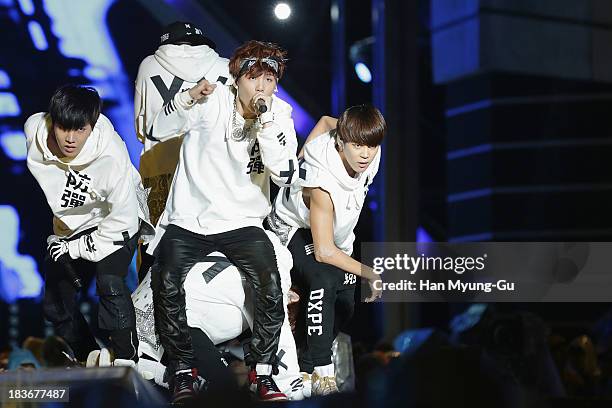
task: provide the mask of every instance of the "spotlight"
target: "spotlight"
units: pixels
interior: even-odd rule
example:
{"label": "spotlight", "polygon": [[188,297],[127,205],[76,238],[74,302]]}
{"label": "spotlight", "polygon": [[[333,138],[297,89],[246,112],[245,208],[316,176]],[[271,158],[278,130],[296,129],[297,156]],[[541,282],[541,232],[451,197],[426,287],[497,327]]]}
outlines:
{"label": "spotlight", "polygon": [[365,83],[370,83],[372,79],[372,74],[370,69],[371,63],[372,48],[374,43],[374,37],[368,37],[354,43],[349,50],[349,58],[354,65],[355,73],[360,80]]}
{"label": "spotlight", "polygon": [[362,82],[366,83],[370,83],[372,78],[371,73],[369,69],[366,64],[362,62],[358,62],[354,67],[356,73],[358,77]]}
{"label": "spotlight", "polygon": [[288,19],[291,14],[291,10],[290,6],[286,3],[278,3],[275,7],[274,11],[276,18],[280,20],[284,20]]}

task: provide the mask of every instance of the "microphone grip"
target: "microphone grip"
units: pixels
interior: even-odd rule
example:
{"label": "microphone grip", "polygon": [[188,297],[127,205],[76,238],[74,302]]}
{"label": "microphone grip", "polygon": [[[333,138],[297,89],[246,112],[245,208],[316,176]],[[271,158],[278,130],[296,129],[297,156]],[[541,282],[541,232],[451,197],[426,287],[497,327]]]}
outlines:
{"label": "microphone grip", "polygon": [[255,103],[259,113],[264,113],[267,111],[267,107],[264,100],[262,99],[258,99]]}
{"label": "microphone grip", "polygon": [[[64,271],[75,288],[78,290],[82,289],[83,285],[81,279],[74,269],[74,267],[70,261],[67,256],[60,256],[57,261],[64,267]],[[47,244],[49,245],[60,240],[60,238],[56,236],[50,236],[47,240]]]}

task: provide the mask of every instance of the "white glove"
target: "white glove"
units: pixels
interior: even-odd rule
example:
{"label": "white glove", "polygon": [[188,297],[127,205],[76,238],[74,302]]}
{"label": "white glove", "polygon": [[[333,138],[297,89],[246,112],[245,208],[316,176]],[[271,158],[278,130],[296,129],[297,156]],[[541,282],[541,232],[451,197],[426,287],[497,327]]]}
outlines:
{"label": "white glove", "polygon": [[53,261],[57,262],[59,258],[65,255],[68,257],[68,242],[55,235],[52,235],[47,238],[48,247],[47,245],[47,250],[49,254]]}

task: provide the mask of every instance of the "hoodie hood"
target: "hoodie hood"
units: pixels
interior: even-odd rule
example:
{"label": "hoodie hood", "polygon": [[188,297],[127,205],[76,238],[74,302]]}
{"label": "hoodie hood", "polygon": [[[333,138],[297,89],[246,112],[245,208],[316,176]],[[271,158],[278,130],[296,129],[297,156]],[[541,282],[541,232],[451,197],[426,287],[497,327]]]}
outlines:
{"label": "hoodie hood", "polygon": [[307,163],[319,169],[319,176],[322,173],[327,173],[326,176],[333,179],[345,190],[349,191],[353,190],[360,185],[360,180],[361,173],[355,178],[351,177],[346,170],[339,154],[335,147],[335,142],[333,137],[328,133],[326,133],[317,138],[311,143],[307,144],[304,151],[304,156]]}
{"label": "hoodie hood", "polygon": [[[193,46],[185,44],[181,45],[167,44],[159,47],[155,52],[154,57],[162,67],[172,74],[182,79],[187,82],[196,83],[211,72],[222,72],[227,74],[227,80],[226,85],[232,82],[232,79],[228,72],[228,67],[229,60],[221,57],[212,49],[206,45]],[[210,82],[214,82],[218,78],[207,78]]]}
{"label": "hoodie hood", "polygon": [[44,113],[40,113],[34,116],[42,116],[41,120],[36,121],[38,126],[33,130],[35,133],[34,137],[38,149],[40,150],[45,161],[55,161],[66,166],[70,167],[86,165],[90,163],[103,153],[114,135],[114,128],[110,121],[104,115],[100,114],[99,118],[90,135],[87,139],[82,149],[76,157],[69,162],[63,162],[54,154],[48,149],[47,141],[52,129],[51,119],[49,115]]}
{"label": "hoodie hood", "polygon": [[[81,176],[73,170],[73,167],[84,166],[89,164],[99,157],[107,148],[113,138],[118,137],[110,120],[101,114],[89,137],[87,139],[82,149],[76,157],[69,162],[64,162],[48,149],[47,140],[51,132],[52,127],[50,115],[43,113],[39,113],[29,118],[25,128],[26,133],[34,132],[34,136],[30,134],[26,135],[29,140],[34,139],[37,149],[41,152],[42,158],[42,165],[46,162],[51,162],[64,169],[67,174],[71,174],[75,179],[80,180]],[[93,188],[91,188],[89,193],[93,199],[98,199],[104,202],[106,198]],[[31,124],[35,124],[33,128]]]}
{"label": "hoodie hood", "polygon": [[[353,208],[360,209],[363,202],[363,197],[362,186],[368,187],[371,182],[373,177],[371,174],[377,166],[378,157],[375,158],[366,170],[355,177],[349,175],[335,146],[335,139],[327,132],[306,145],[304,149],[304,157],[307,164],[317,169],[316,174],[318,184],[327,190],[326,185],[331,185],[336,184],[346,192],[348,198],[345,204],[347,209]],[[376,154],[380,156],[380,149]]]}

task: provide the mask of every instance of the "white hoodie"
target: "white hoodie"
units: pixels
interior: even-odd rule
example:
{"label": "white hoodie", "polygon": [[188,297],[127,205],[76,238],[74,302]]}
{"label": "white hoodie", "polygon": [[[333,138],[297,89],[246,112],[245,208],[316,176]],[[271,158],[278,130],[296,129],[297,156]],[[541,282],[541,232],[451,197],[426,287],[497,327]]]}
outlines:
{"label": "white hoodie", "polygon": [[333,231],[335,245],[349,256],[352,254],[355,236],[353,231],[358,221],[367,192],[379,168],[381,151],[379,149],[374,159],[365,171],[353,177],[349,176],[336,149],[334,138],[327,132],[315,138],[304,146],[304,160],[300,167],[301,177],[305,178],[300,185],[282,189],[277,196],[272,211],[268,220],[271,228],[279,237],[285,245],[290,241],[295,231],[299,228],[310,228],[310,211],[304,203],[302,195],[302,187],[319,187],[329,193],[334,206],[334,218]]}
{"label": "white hoodie", "polygon": [[161,143],[155,140],[150,134],[154,117],[177,92],[190,89],[203,77],[212,82],[229,84],[233,81],[228,69],[228,60],[219,56],[216,52],[206,45],[197,46],[168,44],[160,46],[153,55],[146,57],[140,65],[135,85],[134,105],[135,109],[135,125],[137,137],[144,144],[140,162],[140,171],[145,187],[150,189],[148,202],[152,222],[156,223],[164,209],[170,185],[178,160],[182,133],[177,133],[175,138]]}
{"label": "white hoodie", "polygon": [[233,83],[228,67],[229,60],[221,57],[212,49],[206,45],[193,46],[168,44],[160,46],[153,55],[146,57],[140,65],[135,85],[135,125],[138,139],[144,144],[144,150],[147,151],[158,142],[149,136],[154,117],[170,99],[178,92],[190,89],[204,77],[211,83],[229,84]]}
{"label": "white hoodie", "polygon": [[164,213],[158,225],[162,228],[171,223],[193,232],[204,235],[220,233],[248,226],[262,227],[262,221],[270,211],[269,178],[281,186],[293,184],[297,179],[297,140],[289,104],[273,95],[270,111],[275,115],[272,125],[265,128],[255,125],[245,139],[237,140],[232,133],[232,120],[234,109],[235,93],[233,87],[218,85],[212,94],[191,106],[188,92],[177,93],[174,97],[156,117],[153,126],[153,136],[163,140],[179,132],[186,132],[180,153],[180,157]]}
{"label": "white hoodie", "polygon": [[85,230],[97,227],[96,231],[69,242],[69,253],[72,259],[80,258],[95,262],[100,261],[123,246],[127,238],[130,238],[139,231],[139,218],[145,221],[142,225],[144,227],[143,236],[146,242],[152,238],[153,228],[148,222],[148,212],[146,206],[146,194],[140,181],[140,176],[131,163],[125,144],[106,117],[101,115],[79,154],[67,164],[63,162],[48,149],[47,141],[51,128],[51,119],[46,113],[38,113],[31,116],[24,125],[28,153],[27,158],[27,166],[43,190],[54,217],[53,221],[54,233],[59,236],[69,238]]}

